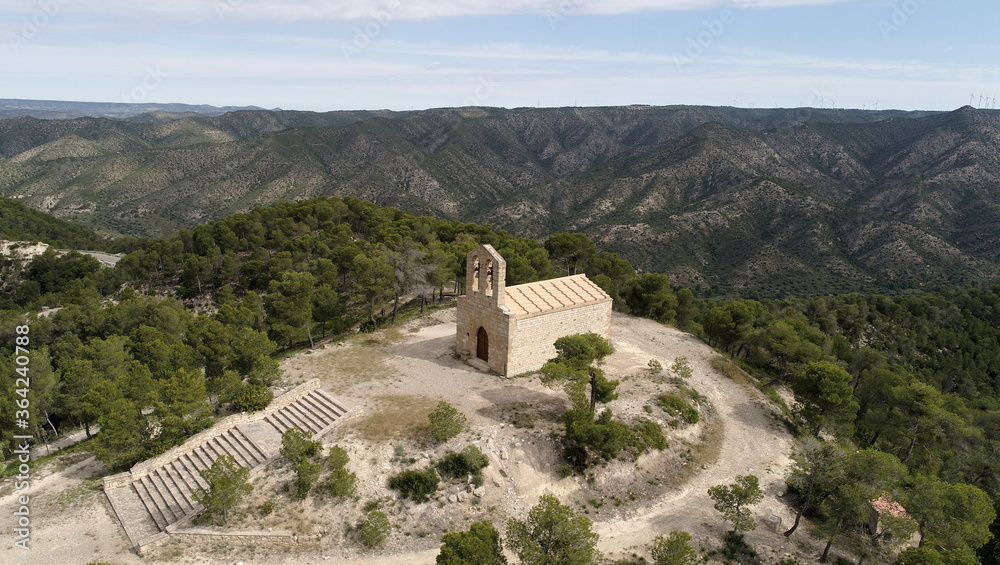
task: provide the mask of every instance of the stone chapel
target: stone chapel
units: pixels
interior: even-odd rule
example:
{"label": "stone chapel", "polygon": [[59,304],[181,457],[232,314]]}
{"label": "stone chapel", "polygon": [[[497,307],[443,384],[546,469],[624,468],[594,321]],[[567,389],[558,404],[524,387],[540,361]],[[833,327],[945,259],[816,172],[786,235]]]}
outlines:
{"label": "stone chapel", "polygon": [[582,274],[518,285],[507,288],[505,284],[506,262],[491,245],[481,245],[467,255],[467,272],[466,295],[458,297],[457,316],[456,352],[471,363],[506,376],[511,376],[538,369],[556,354],[554,340],[567,335],[592,332],[610,340],[612,298],[586,276]]}

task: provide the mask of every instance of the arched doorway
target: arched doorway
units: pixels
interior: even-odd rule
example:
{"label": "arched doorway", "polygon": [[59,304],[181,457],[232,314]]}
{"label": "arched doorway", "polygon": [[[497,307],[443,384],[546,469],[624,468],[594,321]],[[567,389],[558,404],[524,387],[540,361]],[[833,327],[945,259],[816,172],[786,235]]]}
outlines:
{"label": "arched doorway", "polygon": [[479,327],[477,334],[477,357],[485,361],[488,361],[488,336],[484,327]]}

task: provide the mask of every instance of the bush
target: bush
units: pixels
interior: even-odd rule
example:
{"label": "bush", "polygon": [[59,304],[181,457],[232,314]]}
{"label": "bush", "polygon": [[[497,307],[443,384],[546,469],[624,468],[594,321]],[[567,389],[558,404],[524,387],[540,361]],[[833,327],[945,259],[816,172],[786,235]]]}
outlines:
{"label": "bush", "polygon": [[668,448],[668,442],[663,434],[661,426],[653,421],[643,418],[638,421],[632,428],[634,440],[633,447],[637,455],[642,453],[649,449],[663,450]]}
{"label": "bush", "polygon": [[433,412],[429,415],[431,434],[436,441],[442,442],[458,435],[463,429],[467,420],[465,415],[446,402],[441,400]]}
{"label": "bush", "polygon": [[550,495],[541,495],[538,504],[530,509],[526,522],[510,518],[507,525],[506,546],[517,555],[523,564],[537,564],[562,563],[578,565],[596,565],[602,561],[601,556],[596,547],[599,536],[590,529],[592,525],[589,519],[579,514]]}
{"label": "bush", "polygon": [[453,452],[449,452],[442,461],[437,465],[442,474],[456,478],[463,478],[469,475],[477,475],[490,463],[488,458],[477,446],[469,445],[459,453]]}
{"label": "bush", "polygon": [[468,564],[487,565],[506,565],[507,561],[503,553],[499,533],[491,523],[484,521],[471,523],[470,529],[466,532],[457,532],[445,533],[442,537],[442,546],[439,554],[436,559],[436,565],[464,565]]}
{"label": "bush", "polygon": [[651,552],[655,565],[695,565],[698,560],[697,554],[690,544],[691,536],[687,532],[679,531],[672,531],[666,538],[661,535],[656,537]]}
{"label": "bush", "polygon": [[434,493],[437,489],[439,484],[439,479],[437,474],[433,468],[429,468],[424,471],[419,471],[413,470],[405,471],[389,479],[389,487],[399,491],[404,498],[408,498],[416,502],[424,502],[428,500],[430,495]]}
{"label": "bush", "polygon": [[338,446],[332,446],[330,450],[328,457],[329,466],[333,469],[340,469],[345,467],[350,460],[350,458],[345,449]]}
{"label": "bush", "polygon": [[360,539],[363,544],[372,548],[381,546],[389,535],[391,531],[391,525],[386,514],[378,510],[368,512],[365,519],[361,524],[358,529]]}
{"label": "bush", "polygon": [[329,493],[334,497],[349,497],[355,495],[357,488],[358,478],[355,473],[348,471],[342,467],[338,467],[333,470],[329,478]]}
{"label": "bush", "polygon": [[726,559],[731,560],[742,565],[762,565],[762,561],[756,551],[746,543],[743,535],[738,533],[728,532],[725,537],[722,554]]}
{"label": "bush", "polygon": [[662,364],[658,360],[654,359],[650,359],[648,363],[648,367],[651,375],[659,375],[662,371]]}
{"label": "bush", "polygon": [[299,499],[304,499],[317,481],[319,477],[321,469],[321,464],[307,460],[301,460],[295,466],[296,475],[295,486],[295,497]]}
{"label": "bush", "polygon": [[677,357],[672,365],[671,370],[675,377],[685,380],[692,379],[693,373],[688,360],[686,357]]}
{"label": "bush", "polygon": [[673,394],[665,394],[657,397],[657,403],[669,414],[673,416],[680,416],[687,422],[692,424],[699,422],[699,415],[698,411],[682,398]]}
{"label": "bush", "polygon": [[292,427],[286,430],[282,435],[282,446],[279,453],[284,457],[292,461],[297,463],[306,459],[314,457],[319,454],[322,446],[320,442],[311,440],[312,435],[310,431],[303,432],[297,428]]}
{"label": "bush", "polygon": [[253,412],[261,410],[267,407],[273,399],[273,393],[264,386],[259,384],[246,383],[235,396],[233,400],[233,408],[241,412]]}
{"label": "bush", "polygon": [[615,458],[630,441],[631,432],[628,426],[621,422],[612,420],[612,412],[606,408],[595,421],[593,414],[588,408],[575,408],[566,411],[561,418],[566,428],[566,437],[569,442],[566,448],[565,455],[568,462],[578,468],[585,468],[589,463],[589,449],[597,452],[603,459],[608,460]]}

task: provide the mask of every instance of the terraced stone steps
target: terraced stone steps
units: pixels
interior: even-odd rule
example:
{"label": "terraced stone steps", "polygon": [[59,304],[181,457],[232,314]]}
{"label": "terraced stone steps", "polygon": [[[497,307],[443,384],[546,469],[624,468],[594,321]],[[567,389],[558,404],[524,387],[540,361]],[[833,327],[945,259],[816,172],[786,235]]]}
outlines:
{"label": "terraced stone steps", "polygon": [[202,510],[192,494],[199,488],[206,488],[209,484],[199,473],[210,467],[222,455],[231,455],[239,466],[248,468],[254,474],[279,455],[281,434],[292,426],[311,433],[316,437],[322,436],[348,416],[355,413],[333,397],[318,388],[318,381],[313,380],[288,393],[289,398],[282,402],[275,400],[275,407],[258,414],[234,416],[235,422],[217,432],[208,431],[200,441],[196,436],[178,448],[158,458],[137,465],[129,472],[105,478],[105,491],[130,540],[141,552],[143,545],[162,538],[174,527]]}
{"label": "terraced stone steps", "polygon": [[[238,466],[252,469],[261,465],[268,459],[267,455],[242,433],[237,426],[202,444],[176,459],[150,471],[133,484],[134,489],[158,527],[162,530],[168,526],[196,512],[200,508],[193,496],[193,491],[199,487],[207,487],[207,483],[201,476],[199,472],[209,467],[219,456],[232,455]],[[177,470],[177,465],[186,469],[183,473]]]}
{"label": "terraced stone steps", "polygon": [[309,431],[315,436],[324,434],[334,423],[349,411],[333,398],[321,390],[314,390],[297,401],[269,415],[266,419],[280,434],[292,427],[296,427],[304,431]]}

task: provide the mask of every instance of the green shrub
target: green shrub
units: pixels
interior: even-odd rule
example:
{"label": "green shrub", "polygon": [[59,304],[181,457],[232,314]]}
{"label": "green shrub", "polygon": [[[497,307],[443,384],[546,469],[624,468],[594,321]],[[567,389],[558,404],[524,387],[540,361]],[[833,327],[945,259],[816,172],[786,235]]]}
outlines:
{"label": "green shrub", "polygon": [[631,432],[628,426],[621,422],[613,420],[611,409],[605,409],[596,420],[589,408],[575,408],[566,411],[562,417],[566,430],[566,437],[568,441],[565,452],[565,456],[568,462],[578,468],[586,468],[590,460],[589,451],[592,450],[606,460],[614,459],[631,441]]}
{"label": "green shrub", "polygon": [[690,544],[691,536],[687,532],[679,531],[672,531],[667,537],[657,536],[651,549],[652,557],[655,565],[695,565],[699,560],[697,554]]}
{"label": "green shrub", "polygon": [[566,478],[572,476],[575,472],[574,468],[570,465],[565,464],[561,464],[558,468],[558,476],[562,478]]}
{"label": "green shrub", "polygon": [[437,441],[442,442],[458,435],[463,430],[467,420],[465,415],[445,401],[441,401],[429,416],[431,435]]}
{"label": "green shrub", "polygon": [[634,440],[633,447],[637,455],[649,449],[663,450],[668,448],[668,442],[663,434],[661,426],[653,421],[643,418],[638,421],[632,428]]}
{"label": "green shrub", "polygon": [[685,400],[679,396],[672,394],[664,394],[657,397],[657,403],[669,414],[673,416],[679,416],[689,423],[697,423],[699,420],[699,412]]}
{"label": "green shrub", "polygon": [[361,542],[365,545],[372,548],[381,546],[389,535],[391,531],[391,525],[386,514],[379,510],[375,510],[368,513],[365,519],[359,526],[358,531]]}
{"label": "green shrub", "polygon": [[729,560],[732,560],[742,565],[762,565],[762,561],[756,551],[746,543],[743,535],[738,533],[728,532],[725,537],[722,552],[723,557]]}
{"label": "green shrub", "polygon": [[355,495],[357,488],[358,478],[355,473],[348,471],[342,467],[338,467],[333,470],[329,478],[329,493],[334,497],[348,497]]}
{"label": "green shrub", "polygon": [[333,469],[340,469],[345,467],[350,460],[350,458],[345,449],[338,446],[332,446],[330,450],[328,457],[329,466]]}
{"label": "green shrub", "polygon": [[273,393],[264,386],[260,384],[246,383],[236,394],[233,400],[233,408],[241,412],[253,412],[261,410],[267,407],[273,399]]}
{"label": "green shrub", "polygon": [[686,357],[677,357],[672,365],[671,370],[675,377],[687,380],[693,377],[693,373],[688,360]]}
{"label": "green shrub", "polygon": [[437,474],[433,468],[429,468],[424,471],[419,471],[413,470],[405,471],[389,479],[389,487],[399,491],[404,498],[408,498],[416,502],[424,502],[428,500],[430,495],[434,493],[437,489],[439,484],[439,479]]}
{"label": "green shrub", "polygon": [[314,462],[307,460],[301,460],[295,466],[296,477],[295,484],[295,497],[299,499],[304,499],[317,481],[319,477],[321,469],[320,463]]}
{"label": "green shrub", "polygon": [[304,432],[294,427],[286,430],[282,435],[282,446],[279,453],[284,457],[296,463],[315,456],[319,454],[322,446],[320,442],[316,441],[311,441],[312,434],[308,431]]}
{"label": "green shrub", "polygon": [[442,537],[442,546],[436,561],[436,565],[464,565],[468,564],[485,565],[506,565],[507,561],[503,553],[499,533],[491,523],[484,521],[471,523],[470,529],[466,532],[457,532],[445,533]]}
{"label": "green shrub", "polygon": [[453,452],[449,452],[442,461],[437,465],[442,474],[456,478],[463,478],[469,475],[478,475],[489,463],[488,457],[477,447],[473,445],[469,445],[459,453]]}

